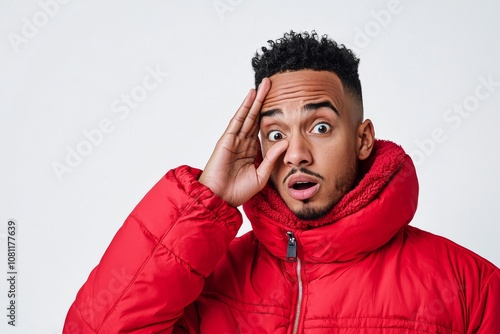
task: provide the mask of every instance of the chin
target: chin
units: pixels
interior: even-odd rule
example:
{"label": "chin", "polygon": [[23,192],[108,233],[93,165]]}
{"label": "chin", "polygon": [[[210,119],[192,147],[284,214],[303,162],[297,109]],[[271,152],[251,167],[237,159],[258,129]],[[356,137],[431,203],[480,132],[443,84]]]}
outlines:
{"label": "chin", "polygon": [[335,203],[331,203],[327,205],[321,206],[314,206],[306,199],[300,207],[295,209],[290,209],[299,219],[309,221],[316,220],[321,218],[328,214],[334,206],[336,202]]}

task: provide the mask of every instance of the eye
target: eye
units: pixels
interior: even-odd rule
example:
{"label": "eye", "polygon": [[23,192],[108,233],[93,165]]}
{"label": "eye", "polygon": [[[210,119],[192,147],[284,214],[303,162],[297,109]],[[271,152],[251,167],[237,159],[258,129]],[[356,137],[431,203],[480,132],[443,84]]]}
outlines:
{"label": "eye", "polygon": [[324,134],[330,132],[332,128],[329,124],[325,123],[320,123],[316,125],[315,125],[312,131],[314,133]]}
{"label": "eye", "polygon": [[278,141],[282,139],[284,139],[284,134],[281,132],[277,130],[273,130],[268,133],[268,137],[267,135],[269,141],[273,141],[274,142]]}

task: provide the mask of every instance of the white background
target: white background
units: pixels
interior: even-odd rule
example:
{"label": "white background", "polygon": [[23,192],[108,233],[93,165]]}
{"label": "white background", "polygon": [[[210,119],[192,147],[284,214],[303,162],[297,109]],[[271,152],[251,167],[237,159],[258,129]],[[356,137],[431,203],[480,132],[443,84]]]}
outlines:
{"label": "white background", "polygon": [[[447,237],[500,265],[498,202],[500,198],[498,139],[500,95],[500,45],[498,41],[500,5],[499,1],[404,1],[393,3],[389,1],[263,1],[237,0],[205,1],[72,1],[59,5],[55,0],[21,1],[0,0],[0,182],[0,268],[6,268],[6,226],[9,218],[17,221],[18,263],[17,327],[7,326],[7,281],[0,276],[0,333],[60,333],[67,311],[75,296],[127,215],[160,177],[170,169],[182,164],[203,168],[218,138],[253,82],[250,60],[257,49],[291,29],[299,31],[315,29],[355,49],[361,60],[360,70],[367,117],[373,120],[378,138],[389,139],[401,144],[415,158],[421,186],[419,208],[413,225]],[[148,74],[148,67],[168,74],[127,114],[114,112],[117,106],[123,107],[122,94],[140,93],[143,80]],[[53,165],[66,164],[68,151],[85,148],[87,155],[58,177]],[[106,119],[112,124],[102,138],[95,137],[95,145],[86,146],[84,132],[97,128]],[[463,117],[453,111],[454,105],[463,106]],[[493,82],[487,88],[482,82]]]}

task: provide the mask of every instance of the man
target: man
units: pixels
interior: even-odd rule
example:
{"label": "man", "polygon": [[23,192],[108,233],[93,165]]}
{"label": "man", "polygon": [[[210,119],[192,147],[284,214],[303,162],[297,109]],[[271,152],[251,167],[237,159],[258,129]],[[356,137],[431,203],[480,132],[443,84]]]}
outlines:
{"label": "man", "polygon": [[[500,333],[500,271],[493,264],[448,240],[409,226],[417,206],[418,184],[413,164],[402,148],[390,142],[375,139],[372,121],[363,118],[361,86],[358,77],[358,60],[351,51],[324,36],[290,32],[255,56],[253,62],[257,91],[251,90],[230,122],[203,171],[183,166],[168,172],[141,201],[118,232],[97,267],[93,270],[68,312],[64,333],[431,333]],[[243,220],[237,208],[242,204],[254,230],[238,238],[234,238]]]}

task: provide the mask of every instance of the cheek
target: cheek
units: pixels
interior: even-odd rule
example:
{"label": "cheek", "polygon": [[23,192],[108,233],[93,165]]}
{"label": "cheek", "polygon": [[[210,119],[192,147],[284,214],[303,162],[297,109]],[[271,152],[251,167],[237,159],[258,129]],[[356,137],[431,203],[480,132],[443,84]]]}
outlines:
{"label": "cheek", "polygon": [[317,149],[315,151],[316,164],[324,169],[325,173],[333,173],[347,167],[351,165],[356,158],[356,154],[351,144],[346,142],[337,142],[333,143],[330,143],[330,145],[317,145]]}

